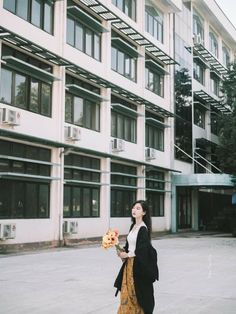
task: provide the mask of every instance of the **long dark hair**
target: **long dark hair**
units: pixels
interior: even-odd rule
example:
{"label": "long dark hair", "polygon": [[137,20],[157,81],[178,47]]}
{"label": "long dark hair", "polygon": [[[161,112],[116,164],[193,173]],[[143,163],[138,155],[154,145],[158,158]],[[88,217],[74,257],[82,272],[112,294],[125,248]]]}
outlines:
{"label": "long dark hair", "polygon": [[[143,220],[147,227],[148,231],[149,238],[151,239],[152,226],[150,212],[147,202],[143,200],[136,200],[132,205],[132,209],[137,203],[141,205],[143,210],[145,213],[144,217],[143,215]],[[131,218],[134,225],[135,223],[135,219],[132,215]]]}

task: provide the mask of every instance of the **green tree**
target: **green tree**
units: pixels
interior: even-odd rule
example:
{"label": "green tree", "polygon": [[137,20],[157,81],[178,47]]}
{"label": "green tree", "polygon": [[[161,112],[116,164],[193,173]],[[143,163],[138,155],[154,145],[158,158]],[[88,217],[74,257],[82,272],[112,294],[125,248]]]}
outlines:
{"label": "green tree", "polygon": [[223,101],[222,101],[224,105],[230,108],[232,112],[229,114],[222,115],[220,119],[220,126],[219,139],[220,143],[217,150],[217,154],[220,165],[223,171],[230,174],[236,175],[236,63],[231,65],[227,78],[222,82],[222,91],[224,94]]}

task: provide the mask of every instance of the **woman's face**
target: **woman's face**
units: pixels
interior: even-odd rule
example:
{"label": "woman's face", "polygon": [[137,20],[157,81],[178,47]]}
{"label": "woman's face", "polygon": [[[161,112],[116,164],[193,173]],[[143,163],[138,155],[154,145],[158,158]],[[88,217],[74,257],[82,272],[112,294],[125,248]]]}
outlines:
{"label": "woman's face", "polygon": [[139,203],[137,203],[133,206],[132,211],[132,217],[137,218],[135,219],[139,218],[143,218],[143,217],[145,214],[145,212],[144,212],[141,204]]}

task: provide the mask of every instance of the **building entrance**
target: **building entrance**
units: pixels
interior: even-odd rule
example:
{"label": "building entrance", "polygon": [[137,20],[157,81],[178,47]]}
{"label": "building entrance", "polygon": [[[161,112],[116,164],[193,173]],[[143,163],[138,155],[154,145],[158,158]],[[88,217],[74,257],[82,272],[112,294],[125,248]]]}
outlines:
{"label": "building entrance", "polygon": [[178,217],[177,215],[178,223],[178,229],[187,229],[192,228],[192,207],[191,190],[190,188],[182,187],[177,187],[177,209]]}

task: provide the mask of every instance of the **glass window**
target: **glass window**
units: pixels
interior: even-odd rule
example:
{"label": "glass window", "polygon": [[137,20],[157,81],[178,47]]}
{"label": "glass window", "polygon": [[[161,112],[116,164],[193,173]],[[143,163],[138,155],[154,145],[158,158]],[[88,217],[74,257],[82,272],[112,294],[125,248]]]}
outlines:
{"label": "glass window", "polygon": [[4,0],[3,5],[4,8],[12,12],[13,13],[15,13],[16,7],[16,0],[9,0],[11,1],[7,0]]}
{"label": "glass window", "polygon": [[[84,30],[81,24],[77,23],[76,22],[75,31],[75,47],[80,50],[83,51],[84,51]],[[73,45],[72,42],[71,44]]]}
{"label": "glass window", "polygon": [[164,216],[164,199],[165,195],[164,193],[147,191],[146,195],[150,210],[151,216],[155,217],[159,217]]}
{"label": "glass window", "polygon": [[51,86],[47,84],[43,83],[42,84],[41,102],[41,114],[46,116],[50,116],[51,114]]}
{"label": "glass window", "polygon": [[46,2],[45,1],[44,8],[44,13],[43,28],[46,32],[51,33],[53,32],[53,28],[52,24],[53,20],[53,9],[52,4],[50,4]]}
{"label": "glass window", "polygon": [[94,34],[94,57],[96,60],[100,60],[101,59],[101,55],[99,54],[101,54],[100,50],[101,44],[100,36],[99,36],[96,34]]}
{"label": "glass window", "polygon": [[4,0],[4,8],[10,11],[18,16],[51,34],[53,33],[53,8],[54,6],[53,1],[43,0]]}
{"label": "glass window", "polygon": [[30,110],[37,113],[39,112],[39,82],[36,80],[32,78],[31,81],[30,98]]}
{"label": "glass window", "polygon": [[[74,96],[67,94],[66,99],[66,104],[65,102],[66,107],[65,112],[66,110],[66,121],[77,125],[97,131],[101,130],[100,129],[100,104],[98,104],[89,100],[82,98]],[[71,109],[73,113],[73,118],[71,115]],[[72,119],[71,121],[69,120]]]}
{"label": "glass window", "polygon": [[73,99],[72,95],[66,94],[65,107],[65,121],[69,123],[72,123],[73,119],[72,113],[73,103]]}
{"label": "glass window", "polygon": [[151,125],[147,123],[146,124],[146,129],[145,134],[146,132],[145,146],[148,147],[156,149],[162,151],[164,151],[164,129],[161,127]]}
{"label": "glass window", "polygon": [[147,67],[145,71],[146,87],[147,89],[162,97],[164,97],[164,75],[161,73],[155,72],[152,70],[148,68]]}
{"label": "glass window", "polygon": [[28,19],[28,0],[23,0],[19,1],[19,0],[17,2],[16,15],[17,15],[22,18],[26,20]]}
{"label": "glass window", "polygon": [[211,73],[210,76],[210,82],[211,92],[217,96],[219,96],[220,85],[220,81],[218,77],[213,73]]}
{"label": "glass window", "polygon": [[93,42],[93,36],[92,31],[87,28],[86,27],[85,38],[85,53],[90,56],[92,56]]}
{"label": "glass window", "polygon": [[15,101],[14,99],[15,106],[22,108],[26,108],[27,107],[26,92],[27,87],[26,84],[26,77],[22,75],[18,74],[16,74],[15,77]]}
{"label": "glass window", "polygon": [[131,209],[131,205],[135,202],[136,196],[136,191],[127,189],[112,188],[111,193],[111,217],[130,217]]}
{"label": "glass window", "polygon": [[11,98],[12,92],[12,72],[4,68],[2,68],[1,71],[1,76],[0,93],[0,101],[3,102],[10,104],[12,101],[12,96]]}
{"label": "glass window", "polygon": [[151,5],[146,5],[145,8],[145,30],[153,36],[154,38],[163,43],[163,13],[155,8],[150,6]]}
{"label": "glass window", "polygon": [[42,26],[41,25],[41,1],[39,0],[32,0],[32,4],[31,19],[31,23],[38,27]]}
{"label": "glass window", "polygon": [[212,54],[218,58],[218,41],[216,35],[212,32],[210,32],[209,35],[209,49]]}
{"label": "glass window", "polygon": [[112,0],[112,3],[122,11],[128,16],[132,19],[135,20],[136,18],[136,0]]}
{"label": "glass window", "polygon": [[194,124],[202,128],[205,128],[205,109],[195,105],[194,108]]}
{"label": "glass window", "polygon": [[64,186],[64,200],[63,211],[63,215],[64,217],[68,217],[70,216],[70,212],[71,196],[71,188],[68,186]]}
{"label": "glass window", "polygon": [[116,48],[112,47],[111,50],[111,66],[112,70],[117,71],[117,58],[118,50]]}
{"label": "glass window", "polygon": [[11,201],[12,207],[12,216],[16,218],[24,218],[25,205],[24,192],[24,183],[20,182],[15,182],[12,186],[12,203]]}
{"label": "glass window", "polygon": [[193,64],[193,75],[194,79],[195,79],[203,85],[204,85],[205,81],[205,67],[200,63],[196,61],[194,61]]}
{"label": "glass window", "polygon": [[112,47],[111,50],[111,69],[115,71],[129,79],[133,81],[136,81],[136,59],[128,55],[122,51],[116,48],[117,47]]}
{"label": "glass window", "polygon": [[37,194],[37,184],[35,183],[26,183],[26,217],[28,218],[32,218],[37,217],[37,206],[38,208],[37,199],[38,199]]}
{"label": "glass window", "polygon": [[199,36],[200,40],[203,44],[204,38],[204,23],[201,17],[199,17],[195,12],[193,15],[193,33],[195,36]]}
{"label": "glass window", "polygon": [[40,218],[44,217],[48,217],[49,215],[49,186],[44,184],[40,184],[42,185],[39,185],[39,216]]}
{"label": "glass window", "polygon": [[228,49],[225,47],[223,47],[222,50],[222,57],[224,66],[228,68],[228,67],[230,64],[230,57]]}
{"label": "glass window", "polygon": [[75,23],[72,18],[67,18],[67,43],[73,46],[75,45],[75,31],[74,29]]}
{"label": "glass window", "polygon": [[74,187],[73,190],[72,207],[72,216],[75,217],[80,217],[81,215],[81,210],[80,206],[81,202],[81,195],[80,197],[81,190],[80,188]]}
{"label": "glass window", "polygon": [[82,126],[83,124],[83,118],[84,114],[83,113],[84,103],[83,99],[78,97],[74,97],[74,124]]}
{"label": "glass window", "polygon": [[70,16],[68,17],[67,18],[67,43],[90,56],[95,59],[99,61],[101,60],[101,35],[96,32],[92,29],[91,29],[80,23],[71,16]]}
{"label": "glass window", "polygon": [[[29,76],[14,71],[14,70],[3,68],[1,69],[0,94],[0,101],[11,104],[13,106],[28,110],[47,116],[51,116],[51,105],[52,101],[51,96],[51,85],[39,80]],[[30,59],[23,55],[24,61],[29,63],[34,64],[34,59],[30,58]],[[36,61],[37,67],[41,68],[43,67],[43,63],[39,61]],[[20,57],[21,59],[21,55],[17,55],[13,49],[13,56]],[[48,67],[47,65],[47,70],[49,70]]]}

